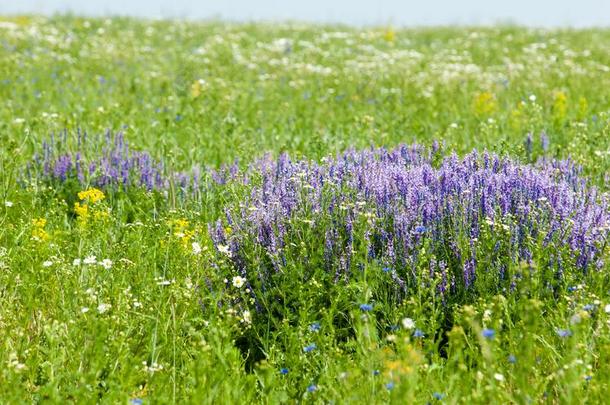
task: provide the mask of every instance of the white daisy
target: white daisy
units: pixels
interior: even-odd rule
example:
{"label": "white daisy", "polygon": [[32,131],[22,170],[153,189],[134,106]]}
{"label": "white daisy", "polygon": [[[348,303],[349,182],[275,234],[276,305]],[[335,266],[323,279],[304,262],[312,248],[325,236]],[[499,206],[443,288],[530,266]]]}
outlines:
{"label": "white daisy", "polygon": [[111,269],[111,268],[113,264],[112,260],[108,259],[105,259],[101,261],[100,264],[103,268],[107,270]]}
{"label": "white daisy", "polygon": [[92,255],[87,257],[83,260],[84,265],[85,264],[90,265],[96,264],[97,262],[96,256]]}
{"label": "white daisy", "polygon": [[245,284],[246,280],[246,279],[240,276],[234,276],[232,280],[232,285],[237,288],[239,289],[240,288]]}

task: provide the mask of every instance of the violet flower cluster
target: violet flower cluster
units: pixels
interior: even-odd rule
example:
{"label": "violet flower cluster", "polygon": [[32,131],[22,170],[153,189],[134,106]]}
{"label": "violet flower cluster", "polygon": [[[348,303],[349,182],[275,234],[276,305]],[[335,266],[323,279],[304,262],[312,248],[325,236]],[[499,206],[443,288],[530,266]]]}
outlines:
{"label": "violet flower cluster", "polygon": [[[408,288],[432,281],[437,292],[443,296],[452,292],[469,291],[480,280],[492,279],[498,288],[511,288],[522,275],[515,271],[525,263],[542,260],[551,281],[561,280],[566,269],[572,268],[584,273],[601,268],[602,253],[609,236],[610,216],[607,196],[600,193],[581,177],[579,168],[570,161],[543,161],[533,166],[488,153],[473,152],[461,158],[454,154],[441,159],[437,152],[416,145],[387,150],[382,148],[348,152],[320,162],[292,161],[285,153],[275,160],[268,157],[251,166],[248,172],[253,184],[249,198],[226,210],[226,223],[232,231],[228,234],[223,220],[210,225],[210,234],[216,246],[226,250],[234,268],[248,280],[259,280],[263,287],[296,256],[290,254],[298,245],[295,237],[303,234],[305,227],[320,238],[310,242],[323,246],[325,271],[334,277],[335,282],[349,279],[351,274],[366,263],[376,263],[388,274],[398,291],[406,292]],[[313,257],[302,257],[305,268]],[[263,257],[252,263],[253,252]]]}
{"label": "violet flower cluster", "polygon": [[89,185],[104,189],[117,188],[139,187],[149,191],[154,190],[166,191],[172,187],[185,191],[197,190],[200,186],[201,174],[199,169],[195,168],[189,173],[172,171],[165,167],[162,161],[156,160],[147,152],[133,150],[120,132],[113,136],[109,131],[102,137],[97,136],[92,138],[79,131],[73,149],[67,131],[58,136],[52,135],[47,141],[43,142],[42,154],[36,154],[33,160],[27,167],[25,177],[31,180],[35,179],[44,182],[64,182],[75,179],[82,185]]}

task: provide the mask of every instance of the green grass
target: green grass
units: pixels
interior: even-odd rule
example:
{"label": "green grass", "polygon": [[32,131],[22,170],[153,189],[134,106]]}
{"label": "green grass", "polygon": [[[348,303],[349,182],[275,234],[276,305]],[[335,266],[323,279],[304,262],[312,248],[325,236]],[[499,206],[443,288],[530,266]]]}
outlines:
{"label": "green grass", "polygon": [[[358,306],[383,290],[379,272],[372,268],[347,283],[328,286],[316,278],[301,284],[298,275],[308,264],[295,260],[284,282],[290,304],[279,310],[278,318],[249,326],[240,308],[217,307],[217,301],[237,301],[243,290],[207,290],[204,280],[223,276],[223,264],[213,250],[206,225],[223,215],[223,206],[235,203],[245,190],[228,188],[211,189],[198,200],[174,200],[141,191],[109,193],[96,210],[110,210],[109,216],[80,224],[72,212],[77,191],[60,187],[22,186],[21,171],[51,132],[86,130],[90,135],[122,130],[132,146],[147,151],[173,168],[216,167],[238,160],[246,165],[267,152],[316,159],[351,148],[442,141],[445,151],[493,150],[531,163],[544,153],[539,138],[543,130],[551,140],[547,156],[574,159],[602,192],[609,192],[610,176],[610,29],[548,30],[517,28],[360,29],[296,24],[240,25],[211,22],[143,21],[120,18],[105,20],[61,16],[48,19],[37,17],[0,17],[0,365],[0,397],[3,403],[122,403],[138,397],[146,403],[276,403],[280,402],[429,403],[603,403],[610,391],[610,284],[608,263],[573,291],[548,298],[537,287],[523,284],[521,294],[489,295],[451,308],[450,323],[441,313],[441,305],[422,292],[401,303],[379,300],[373,311],[363,313]],[[111,267],[72,264],[91,255],[114,262]],[[404,317],[412,318],[426,336],[417,339],[401,325]],[[493,340],[482,337],[482,327],[496,330]],[[204,246],[200,255],[190,251],[193,240]],[[528,132],[534,140],[531,152],[524,146]],[[556,329],[571,329],[572,336],[561,338]],[[308,354],[302,349],[313,342],[318,347]],[[315,321],[321,323],[318,333],[309,328]]]}

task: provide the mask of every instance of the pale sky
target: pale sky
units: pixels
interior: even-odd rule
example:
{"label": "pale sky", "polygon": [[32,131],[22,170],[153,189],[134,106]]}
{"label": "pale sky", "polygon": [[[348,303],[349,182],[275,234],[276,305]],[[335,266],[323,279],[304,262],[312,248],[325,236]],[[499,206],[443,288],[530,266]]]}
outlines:
{"label": "pale sky", "polygon": [[0,0],[0,14],[36,13],[49,15],[68,12],[80,15],[97,16],[126,15],[153,18],[185,18],[198,19],[217,18],[234,21],[273,20],[297,20],[315,22],[332,22],[356,25],[375,25],[392,24],[398,26],[440,25],[461,24],[473,25],[503,23],[548,27],[567,26],[579,27],[596,26],[610,27],[610,0],[405,0],[304,0],[300,1],[282,0],[222,0],[218,1],[194,0]]}

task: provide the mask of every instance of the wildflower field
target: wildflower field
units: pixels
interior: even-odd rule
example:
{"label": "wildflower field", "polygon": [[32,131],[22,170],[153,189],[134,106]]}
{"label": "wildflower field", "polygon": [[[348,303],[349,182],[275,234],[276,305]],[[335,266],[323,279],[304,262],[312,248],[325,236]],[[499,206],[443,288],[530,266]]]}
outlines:
{"label": "wildflower field", "polygon": [[298,23],[250,24],[22,16],[0,18],[0,403],[404,403],[607,403],[610,384],[610,29],[546,30],[517,27],[406,29],[303,25]]}

